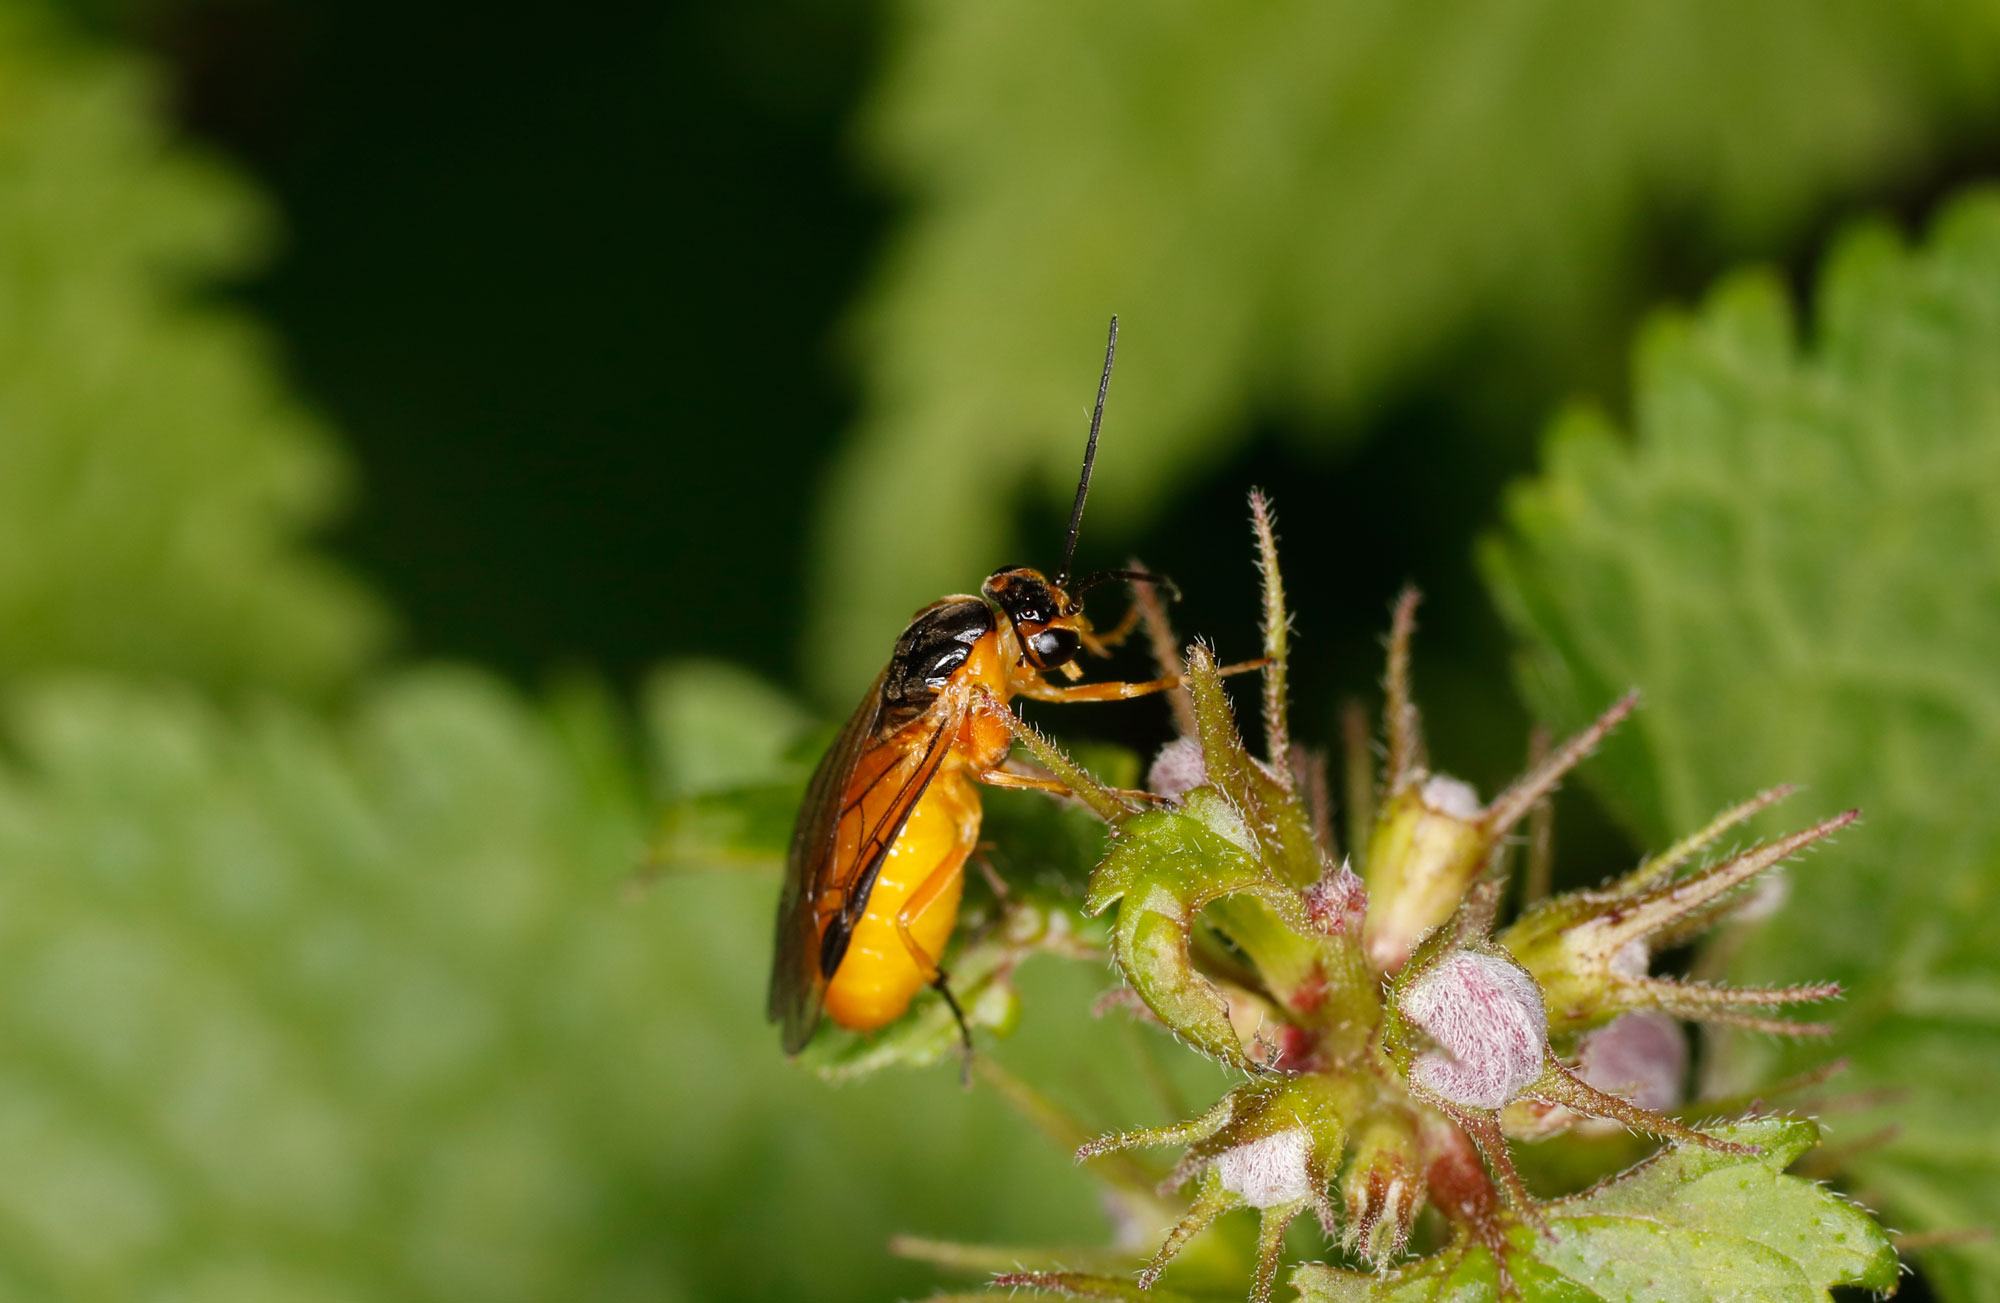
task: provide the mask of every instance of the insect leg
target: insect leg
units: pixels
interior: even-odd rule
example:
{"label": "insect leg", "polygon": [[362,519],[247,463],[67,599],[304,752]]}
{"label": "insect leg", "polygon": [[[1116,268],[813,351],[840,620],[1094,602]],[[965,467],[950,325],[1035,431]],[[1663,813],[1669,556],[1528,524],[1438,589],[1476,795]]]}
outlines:
{"label": "insect leg", "polygon": [[[1015,689],[1017,694],[1036,700],[1073,703],[1127,699],[1170,690],[1180,686],[1183,680],[1181,675],[1168,675],[1154,680],[1139,682],[1105,682],[1064,687],[1040,682],[1025,683]],[[1248,672],[1264,668],[1268,661],[1261,658],[1224,667],[1218,672],[1224,676]]]}
{"label": "insect leg", "polygon": [[960,1033],[964,1057],[961,1082],[969,1086],[973,1042],[969,1026],[962,1008],[949,986],[949,975],[934,958],[927,953],[911,932],[911,924],[951,886],[961,872],[966,856],[962,850],[947,856],[919,885],[897,912],[894,921],[897,935],[929,985],[939,992],[953,1016]]}
{"label": "insect leg", "polygon": [[1055,778],[1016,773],[1002,768],[995,767],[975,774],[977,781],[996,787],[1013,789],[1041,791],[1059,795],[1071,795],[1071,790],[1068,785]]}
{"label": "insect leg", "polygon": [[1082,640],[1085,647],[1095,655],[1103,656],[1122,644],[1137,627],[1141,614],[1140,606],[1135,601],[1115,626],[1105,630],[1086,633]]}
{"label": "insect leg", "polygon": [[[975,773],[976,780],[994,787],[1041,791],[1062,796],[1074,796],[1075,792],[1069,785],[1056,778],[1022,774],[998,767]],[[1113,788],[1105,788],[1115,796],[1155,804],[1167,803],[1166,799],[1147,791]]]}
{"label": "insect leg", "polygon": [[961,1086],[968,1088],[971,1084],[971,1071],[974,1048],[969,1026],[964,1013],[949,985],[947,974],[940,968],[930,984],[943,998],[955,1021],[961,1036],[962,1055],[961,1072]]}

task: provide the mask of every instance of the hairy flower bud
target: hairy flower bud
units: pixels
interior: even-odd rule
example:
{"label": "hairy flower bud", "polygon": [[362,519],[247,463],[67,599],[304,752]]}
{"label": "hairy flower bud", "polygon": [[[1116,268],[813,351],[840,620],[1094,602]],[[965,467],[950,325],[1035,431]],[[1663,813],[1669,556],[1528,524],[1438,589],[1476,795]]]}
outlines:
{"label": "hairy flower bud", "polygon": [[1394,798],[1378,817],[1366,857],[1371,905],[1363,941],[1370,961],[1379,972],[1395,972],[1407,961],[1418,939],[1448,916],[1492,853],[1492,839],[1481,819],[1482,808],[1476,792],[1469,784],[1443,775],[1433,775]]}
{"label": "hairy flower bud", "polygon": [[1687,1039],[1679,1021],[1656,1011],[1640,1011],[1622,1015],[1581,1039],[1578,1074],[1587,1084],[1629,1100],[1643,1108],[1663,1113],[1680,1106],[1688,1063]]}
{"label": "hairy flower bud", "polygon": [[1292,1127],[1241,1144],[1217,1154],[1213,1162],[1223,1188],[1240,1197],[1248,1206],[1262,1210],[1307,1199],[1316,1193],[1316,1180],[1312,1168],[1312,1135],[1303,1127]]}
{"label": "hairy flower bud", "polygon": [[1414,1054],[1408,1070],[1411,1080],[1451,1103],[1471,1108],[1498,1109],[1542,1076],[1547,1044],[1547,1021],[1541,991],[1527,972],[1509,958],[1474,950],[1458,950],[1446,954],[1403,985],[1396,998],[1401,1015],[1435,1044]]}
{"label": "hairy flower bud", "polygon": [[1147,786],[1153,793],[1178,804],[1192,790],[1208,783],[1207,767],[1199,739],[1184,735],[1168,743],[1158,753],[1148,771]]}

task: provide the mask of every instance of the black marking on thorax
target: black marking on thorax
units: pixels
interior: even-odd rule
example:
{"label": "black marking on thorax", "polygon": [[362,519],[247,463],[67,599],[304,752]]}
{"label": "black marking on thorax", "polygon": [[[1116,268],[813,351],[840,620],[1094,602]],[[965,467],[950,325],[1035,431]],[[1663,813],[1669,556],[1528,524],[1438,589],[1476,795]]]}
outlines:
{"label": "black marking on thorax", "polygon": [[898,728],[925,711],[968,658],[979,639],[995,631],[994,616],[986,602],[973,598],[944,600],[920,611],[898,640],[889,665],[882,690],[882,718],[885,725]]}

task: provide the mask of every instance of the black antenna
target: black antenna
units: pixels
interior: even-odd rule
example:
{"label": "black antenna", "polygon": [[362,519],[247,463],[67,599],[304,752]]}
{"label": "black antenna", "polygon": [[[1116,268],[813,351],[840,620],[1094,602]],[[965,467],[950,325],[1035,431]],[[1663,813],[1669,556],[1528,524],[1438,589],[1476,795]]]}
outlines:
{"label": "black antenna", "polygon": [[1057,588],[1065,587],[1069,577],[1099,437],[1118,336],[1118,319],[1114,314],[1110,321],[1108,341],[1100,384],[1092,417],[1082,469],[1075,497],[1062,566],[1055,581]]}

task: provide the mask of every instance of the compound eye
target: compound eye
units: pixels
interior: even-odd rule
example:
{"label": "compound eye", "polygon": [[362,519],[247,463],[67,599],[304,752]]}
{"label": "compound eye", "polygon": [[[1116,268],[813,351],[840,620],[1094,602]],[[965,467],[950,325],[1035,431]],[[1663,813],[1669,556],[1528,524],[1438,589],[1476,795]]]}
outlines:
{"label": "compound eye", "polygon": [[1080,649],[1080,637],[1075,631],[1062,628],[1051,628],[1034,634],[1028,640],[1029,649],[1038,663],[1045,668],[1065,664],[1074,659]]}

